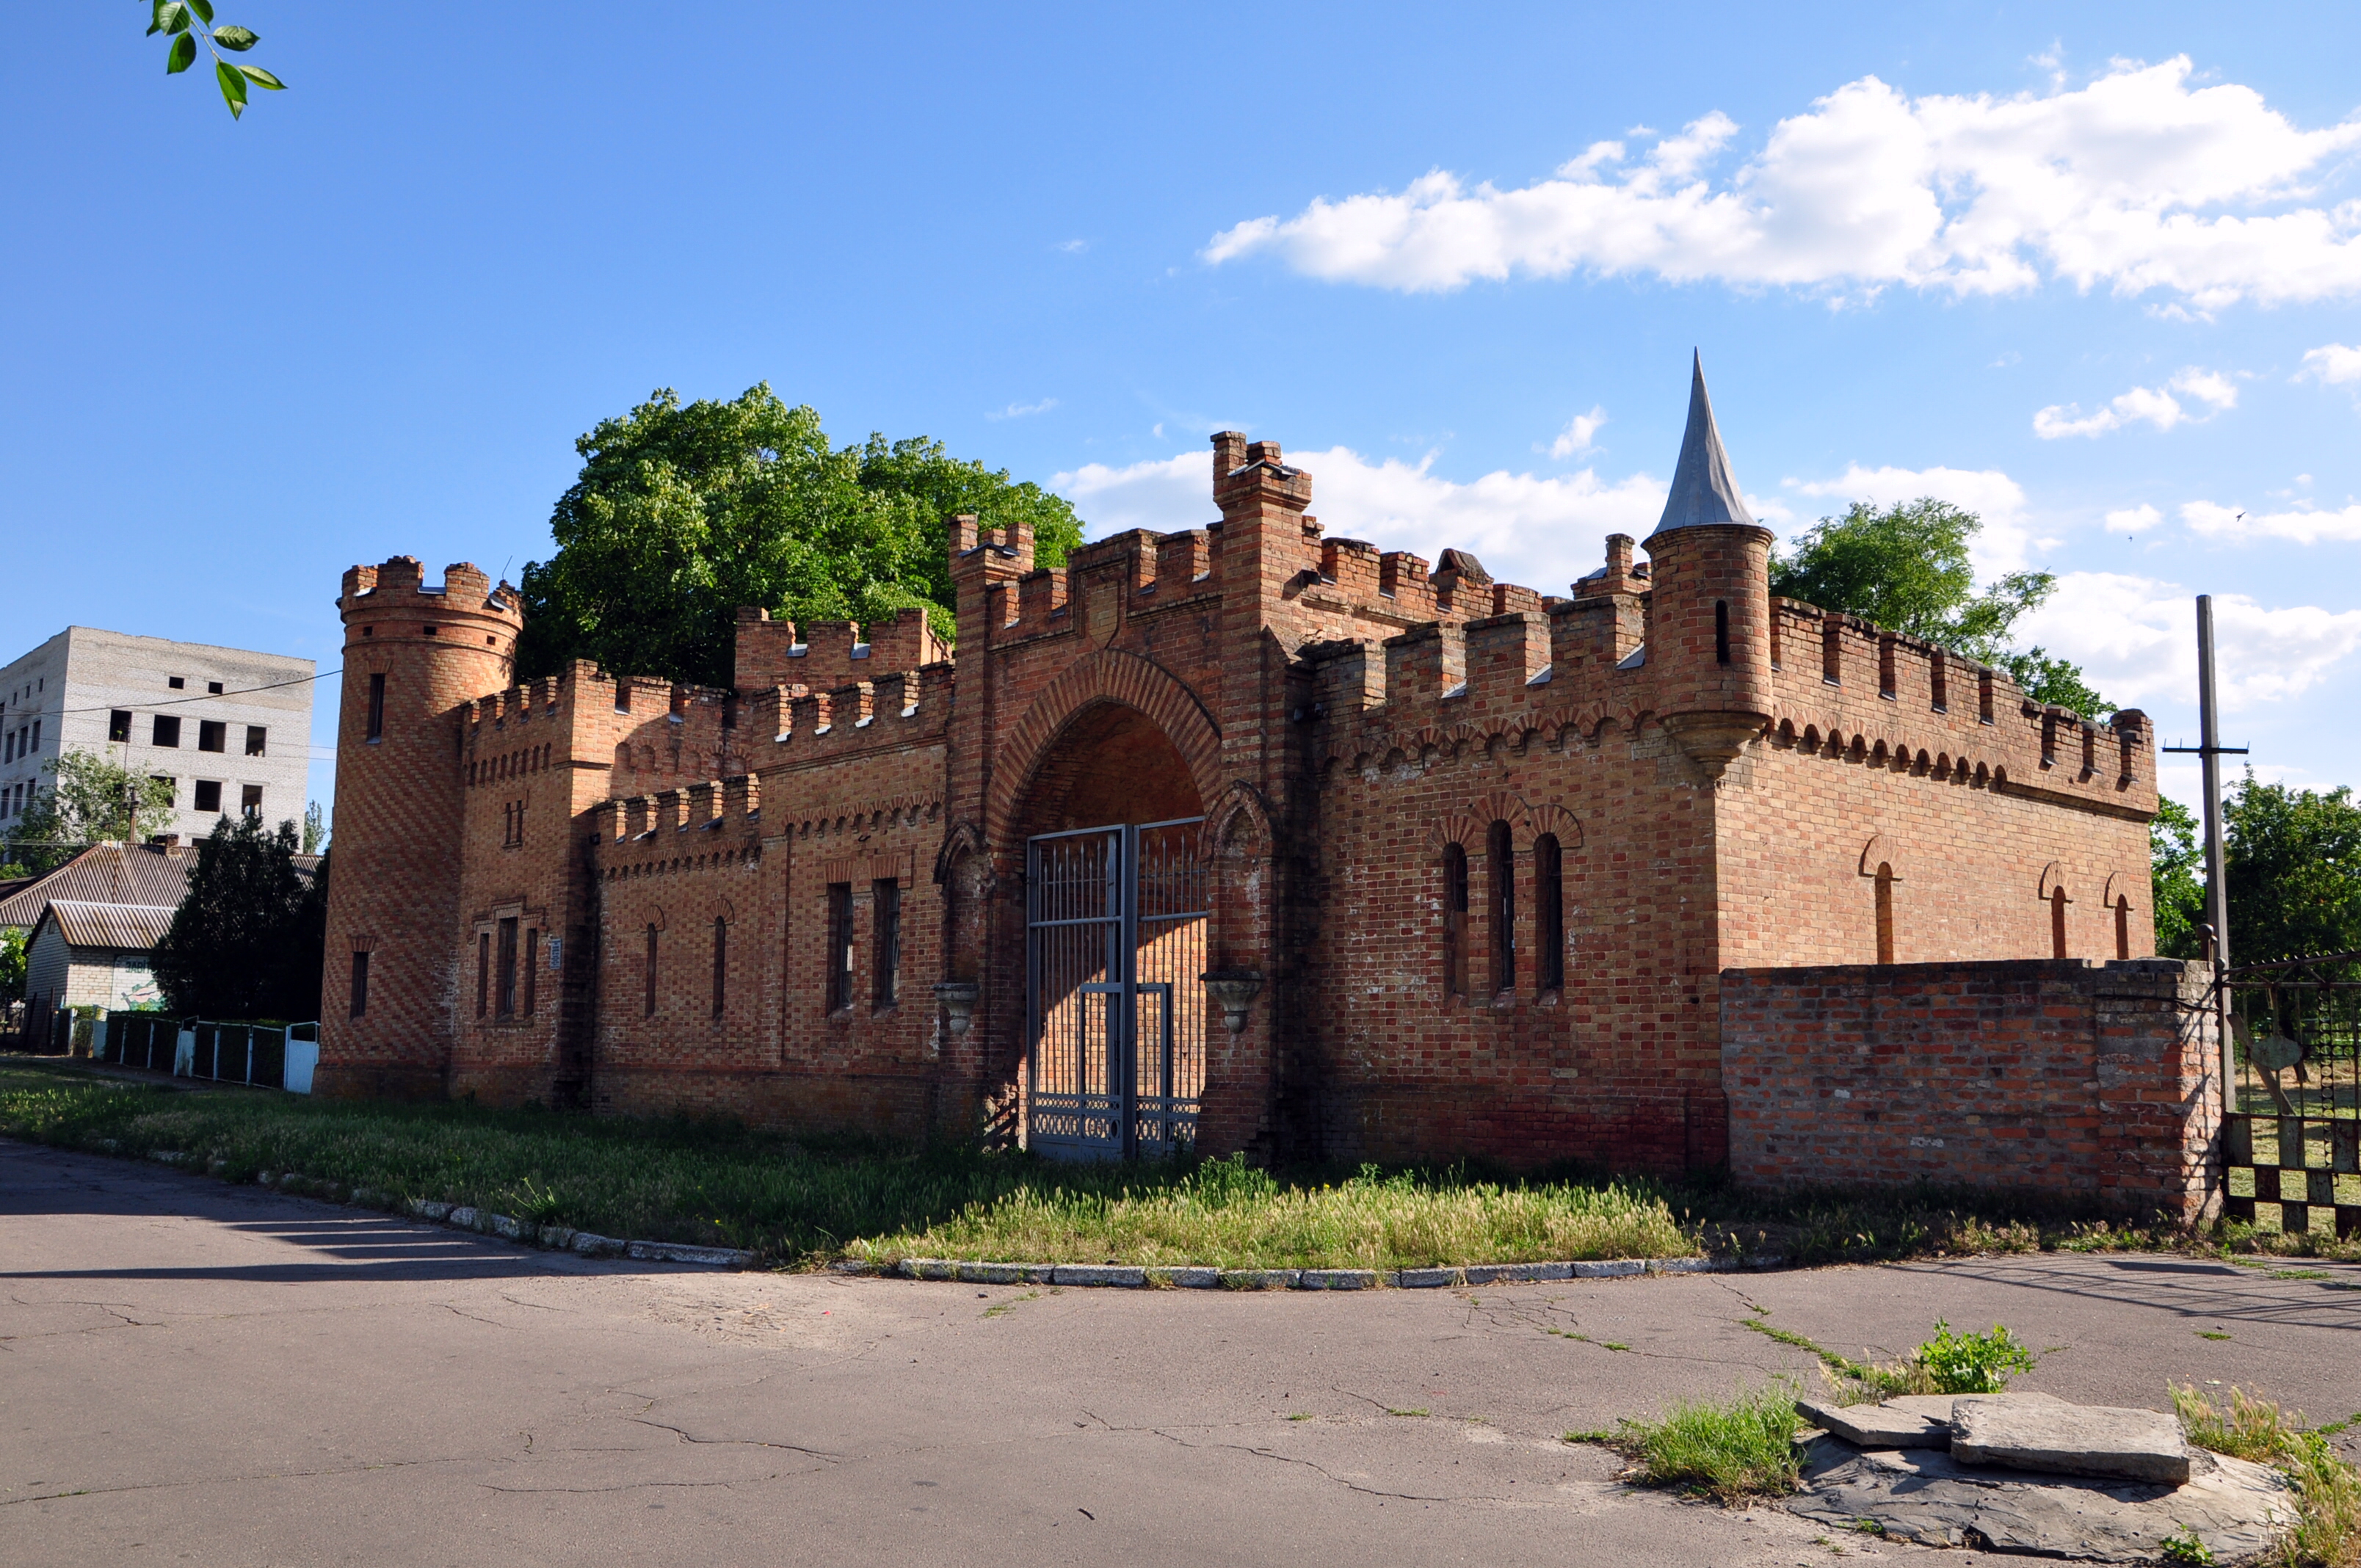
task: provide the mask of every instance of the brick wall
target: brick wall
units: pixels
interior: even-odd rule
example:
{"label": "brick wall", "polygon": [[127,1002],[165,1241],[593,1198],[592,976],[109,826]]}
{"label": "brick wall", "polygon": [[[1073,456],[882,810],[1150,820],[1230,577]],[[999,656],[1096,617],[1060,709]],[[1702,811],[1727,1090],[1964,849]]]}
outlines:
{"label": "brick wall", "polygon": [[2175,959],[2147,959],[2103,964],[2033,960],[1727,970],[1720,978],[1721,1059],[1730,1101],[1731,1174],[1754,1185],[1934,1183],[2009,1190],[2191,1220],[2211,1213],[2220,1201],[2213,1153],[2221,1118],[2216,1032],[2202,972]]}

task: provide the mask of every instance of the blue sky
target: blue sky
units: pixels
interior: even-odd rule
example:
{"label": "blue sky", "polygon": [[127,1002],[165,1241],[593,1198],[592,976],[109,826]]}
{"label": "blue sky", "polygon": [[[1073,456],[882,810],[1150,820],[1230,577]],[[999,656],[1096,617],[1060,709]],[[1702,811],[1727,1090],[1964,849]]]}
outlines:
{"label": "blue sky", "polygon": [[1208,521],[1205,433],[1242,427],[1308,465],[1328,531],[1425,553],[1471,547],[1499,575],[1552,592],[1597,564],[1607,531],[1648,532],[1677,449],[1690,346],[1701,347],[1737,475],[1766,521],[1791,532],[1858,496],[1946,495],[1987,517],[1983,565],[2058,572],[2062,590],[2031,631],[2174,738],[2194,731],[2190,595],[2221,595],[2229,732],[2269,775],[2321,785],[2361,779],[2361,16],[2340,6],[1319,7],[823,10],[771,5],[340,7],[221,0],[290,87],[232,122],[202,71],[167,79],[139,5],[49,8],[0,115],[11,147],[1,392],[13,654],[71,621],[337,660],[336,576],[397,552],[509,573],[543,554],[578,433],[660,388],[727,398],[761,380],[821,411],[837,439],[919,433],[1071,493],[1095,531]]}

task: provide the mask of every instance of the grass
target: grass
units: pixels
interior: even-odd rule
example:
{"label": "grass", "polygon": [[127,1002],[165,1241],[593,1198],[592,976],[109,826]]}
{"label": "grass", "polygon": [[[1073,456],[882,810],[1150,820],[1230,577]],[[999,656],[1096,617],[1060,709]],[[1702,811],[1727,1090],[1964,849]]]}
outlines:
{"label": "grass", "polygon": [[2188,1440],[2202,1448],[2279,1468],[2296,1486],[2297,1522],[2273,1551],[2283,1568],[2355,1568],[2361,1563],[2361,1471],[2336,1455],[2328,1439],[2351,1422],[2316,1428],[2275,1403],[2249,1396],[2234,1386],[2220,1403],[2191,1385],[2169,1389]]}
{"label": "grass", "polygon": [[1187,1263],[1244,1268],[1399,1266],[1692,1255],[1697,1242],[1653,1189],[1616,1181],[1486,1181],[1457,1171],[1358,1172],[1337,1179],[1283,1179],[1233,1161],[1184,1166],[1058,1166],[1018,1153],[949,1146],[908,1149],[862,1138],[789,1138],[714,1122],[637,1120],[452,1103],[339,1102],[246,1090],[174,1091],[97,1076],[74,1066],[0,1059],[0,1135],[134,1156],[160,1151],[190,1152],[235,1180],[286,1170],[386,1199],[448,1201],[609,1235],[739,1246],[777,1264],[808,1266],[844,1256],[890,1264],[907,1255],[1044,1262]]}
{"label": "grass", "polygon": [[1816,1356],[1839,1402],[1848,1404],[1878,1401],[1904,1395],[1991,1393],[2002,1391],[2013,1374],[2032,1369],[2038,1357],[2000,1323],[1985,1333],[1958,1333],[1945,1321],[1938,1320],[1935,1338],[1917,1346],[1909,1355],[1886,1363],[1856,1361],[1832,1351],[1804,1335],[1756,1318],[1736,1320],[1741,1327]]}
{"label": "grass", "polygon": [[1725,1400],[1675,1401],[1662,1421],[1622,1420],[1610,1431],[1568,1432],[1564,1441],[1601,1443],[1631,1458],[1645,1482],[1707,1495],[1725,1503],[1790,1494],[1797,1485],[1800,1463],[1795,1441],[1797,1420],[1793,1387],[1777,1380]]}

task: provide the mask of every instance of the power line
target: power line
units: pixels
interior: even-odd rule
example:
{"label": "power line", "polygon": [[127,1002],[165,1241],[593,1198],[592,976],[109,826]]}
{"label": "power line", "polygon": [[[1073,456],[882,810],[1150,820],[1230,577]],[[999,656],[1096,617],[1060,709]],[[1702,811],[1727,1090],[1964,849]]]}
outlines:
{"label": "power line", "polygon": [[[313,675],[251,687],[151,703],[137,703],[138,707],[148,708],[183,705],[203,701],[224,700],[229,697],[306,684],[341,674],[341,666],[332,670],[318,672]],[[76,714],[118,711],[112,703],[94,707],[44,711],[61,717]]]}

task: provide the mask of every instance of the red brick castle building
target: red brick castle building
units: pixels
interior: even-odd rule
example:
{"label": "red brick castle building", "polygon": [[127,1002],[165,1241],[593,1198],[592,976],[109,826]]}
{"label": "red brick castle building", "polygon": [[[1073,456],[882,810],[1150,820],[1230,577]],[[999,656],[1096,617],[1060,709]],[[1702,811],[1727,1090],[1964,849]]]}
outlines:
{"label": "red brick castle building", "polygon": [[1993,669],[1767,591],[1770,535],[1745,510],[1698,375],[1671,498],[1640,562],[1626,536],[1563,598],[1498,581],[1455,550],[1439,565],[1328,533],[1310,513],[1313,482],[1271,443],[1213,437],[1213,523],[1175,533],[1121,532],[1038,570],[1029,536],[950,521],[957,656],[911,611],[889,627],[791,625],[741,610],[732,689],[702,689],[595,670],[512,685],[518,597],[464,564],[430,588],[410,557],[349,570],[322,1089],[720,1113],[771,1125],[850,1124],[909,1135],[990,1127],[1056,1154],[1150,1152],[1173,1141],[1293,1157],[1569,1158],[1664,1170],[1725,1164],[1760,1065],[1724,1048],[1724,973],[1828,965],[1932,981],[1993,960],[2048,960],[2059,977],[2152,951],[2147,823],[2156,806],[2153,739],[2136,711],[2101,726],[2031,703]]}

